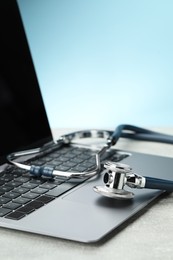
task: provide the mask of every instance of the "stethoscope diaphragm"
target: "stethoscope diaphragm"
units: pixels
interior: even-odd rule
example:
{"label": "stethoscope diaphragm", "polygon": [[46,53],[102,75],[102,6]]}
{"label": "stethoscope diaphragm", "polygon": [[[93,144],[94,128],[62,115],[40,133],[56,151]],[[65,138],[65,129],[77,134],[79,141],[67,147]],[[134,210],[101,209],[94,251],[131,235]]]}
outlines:
{"label": "stethoscope diaphragm", "polygon": [[95,192],[96,192],[101,195],[111,198],[115,199],[124,200],[132,199],[134,197],[134,193],[128,191],[123,189],[122,190],[118,189],[110,188],[106,186],[94,186],[93,188]]}

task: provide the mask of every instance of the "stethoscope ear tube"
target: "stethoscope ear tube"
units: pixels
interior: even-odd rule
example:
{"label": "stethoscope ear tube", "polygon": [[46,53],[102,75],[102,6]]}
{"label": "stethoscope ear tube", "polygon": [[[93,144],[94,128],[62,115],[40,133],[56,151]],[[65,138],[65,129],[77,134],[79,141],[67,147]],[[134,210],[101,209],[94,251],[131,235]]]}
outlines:
{"label": "stethoscope ear tube", "polygon": [[152,189],[156,189],[163,190],[169,192],[173,192],[173,181],[156,178],[150,177],[145,177],[146,181],[145,179],[145,188]]}
{"label": "stethoscope ear tube", "polygon": [[118,140],[120,137],[125,138],[136,140],[144,141],[157,142],[171,144],[173,144],[173,136],[171,135],[160,133],[143,128],[131,125],[126,124],[122,124],[117,126],[114,132],[112,132],[112,135],[110,139],[112,140],[112,145],[116,144]]}
{"label": "stethoscope ear tube", "polygon": [[[100,157],[112,146],[116,144],[120,137],[141,140],[159,142],[168,143],[173,144],[173,136],[159,133],[142,128],[136,126],[125,124],[123,124],[116,127],[115,131],[99,130],[93,130],[95,129],[88,130],[84,130],[71,133],[60,137],[54,145],[47,146],[32,150],[13,153],[7,156],[7,160],[12,164],[22,169],[29,171],[32,176],[44,176],[54,178],[55,176],[71,178],[89,178],[100,174],[101,164]],[[100,150],[95,155],[95,167],[84,172],[67,172],[55,170],[54,167],[45,166],[30,165],[20,160],[21,157],[36,154],[39,156],[45,153],[49,153],[52,149],[58,149],[63,146],[72,143],[73,140],[83,138],[105,138],[106,142]],[[154,189],[161,189],[165,190],[172,191],[171,185],[173,185],[173,182],[164,180],[157,181],[157,179],[146,177],[146,188]],[[134,186],[128,179],[127,184]],[[143,176],[142,181],[143,189],[144,187],[143,183],[145,178]],[[116,190],[117,197],[120,193]],[[111,194],[112,192],[115,190],[111,190]],[[139,177],[139,182],[141,181]],[[118,167],[122,167],[120,165]],[[107,188],[106,191],[107,194]]]}

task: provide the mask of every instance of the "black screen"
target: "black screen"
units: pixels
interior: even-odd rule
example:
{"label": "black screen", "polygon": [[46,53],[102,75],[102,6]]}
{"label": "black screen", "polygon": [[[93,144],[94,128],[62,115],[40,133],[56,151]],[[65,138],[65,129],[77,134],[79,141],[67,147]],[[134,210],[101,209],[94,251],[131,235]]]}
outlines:
{"label": "black screen", "polygon": [[30,54],[23,27],[16,2],[13,0],[7,0],[3,1],[0,1],[0,157],[17,150],[23,149],[30,146],[32,144],[38,144],[38,141],[46,140],[51,140],[51,134],[41,95],[38,84]]}

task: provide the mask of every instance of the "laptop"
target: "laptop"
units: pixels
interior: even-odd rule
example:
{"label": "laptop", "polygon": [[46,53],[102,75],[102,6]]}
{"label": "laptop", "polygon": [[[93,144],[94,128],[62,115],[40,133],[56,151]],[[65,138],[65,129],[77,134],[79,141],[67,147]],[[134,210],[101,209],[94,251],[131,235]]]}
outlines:
{"label": "laptop", "polygon": [[[1,13],[0,20],[1,41],[0,46],[1,57],[0,62],[0,117],[1,121],[0,150],[0,227],[7,228],[64,239],[87,243],[92,243],[100,241],[153,201],[163,192],[156,190],[134,190],[135,198],[129,201],[120,201],[102,197],[93,191],[94,186],[103,184],[103,173],[97,178],[87,179],[79,181],[57,178],[52,179],[46,178],[33,178],[27,171],[16,168],[8,163],[6,157],[9,153],[26,149],[50,145],[54,143],[54,137],[53,137],[39,85],[33,62],[26,37],[17,2],[5,0],[0,2],[0,9]],[[52,165],[63,171],[75,170],[80,172],[93,167],[93,156],[98,148],[97,146],[91,147],[87,145],[74,145],[66,146],[61,149],[53,151],[45,157],[36,158],[32,157],[27,159],[27,163],[33,163],[36,165]],[[143,175],[171,179],[171,175],[173,164],[173,160],[169,158],[126,151],[121,151],[114,149],[110,149],[102,160],[102,164],[107,159],[117,162],[122,162],[131,165],[135,171]],[[58,116],[63,118],[63,107]],[[39,1],[33,1],[33,3],[39,3]]]}

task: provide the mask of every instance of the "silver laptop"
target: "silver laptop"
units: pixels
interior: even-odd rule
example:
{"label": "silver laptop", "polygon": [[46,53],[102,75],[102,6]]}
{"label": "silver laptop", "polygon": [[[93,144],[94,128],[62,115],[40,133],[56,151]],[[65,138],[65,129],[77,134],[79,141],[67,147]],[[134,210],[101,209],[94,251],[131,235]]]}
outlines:
{"label": "silver laptop", "polygon": [[[123,202],[101,197],[93,191],[93,186],[99,185],[103,184],[102,175],[98,178],[79,181],[69,180],[41,178],[34,178],[26,171],[15,168],[7,163],[6,156],[11,152],[45,145],[53,143],[53,138],[49,124],[50,121],[52,127],[52,117],[48,120],[46,113],[48,106],[46,99],[46,92],[50,91],[49,86],[41,88],[41,93],[39,86],[25,34],[24,29],[29,33],[29,25],[27,28],[27,13],[24,9],[24,5],[30,5],[31,9],[28,7],[29,19],[33,20],[30,11],[42,6],[43,1],[18,1],[19,5],[13,1],[1,1],[0,7],[1,13],[0,19],[1,23],[1,46],[0,50],[1,54],[0,67],[0,116],[1,120],[0,151],[1,160],[0,173],[0,226],[7,228],[65,239],[89,243],[96,242],[102,239],[115,230],[159,196],[163,192],[151,190],[134,190],[135,196],[133,200]],[[165,178],[171,178],[171,172],[173,167],[173,163],[172,159],[168,158],[118,150],[114,149],[109,151],[103,161],[108,158],[114,161],[121,161],[131,165],[135,171],[146,175]],[[38,165],[49,164],[53,165],[59,169],[66,171],[74,169],[80,171],[87,167],[92,167],[94,150],[97,150],[97,146],[92,149],[88,146],[73,145],[65,147],[50,154],[46,157],[36,158],[29,158],[27,163],[33,162]],[[63,122],[64,115],[69,113],[71,118],[74,114],[70,114],[70,107],[61,105],[61,111],[57,110],[56,121],[60,120],[60,127],[65,127],[79,128],[78,124],[75,126],[74,122],[68,125]],[[32,38],[30,46],[38,75],[39,70],[35,50],[32,46]],[[21,18],[18,7],[20,7],[20,12],[23,16],[24,28]],[[67,104],[66,94],[62,103]],[[42,82],[42,78],[39,74],[39,82]],[[38,46],[38,53],[43,46]],[[48,5],[54,2],[52,1],[47,1]],[[42,96],[44,97],[45,103],[43,103]],[[73,100],[73,94],[69,97]],[[57,95],[58,91],[53,93]],[[48,115],[51,114],[49,109]]]}

